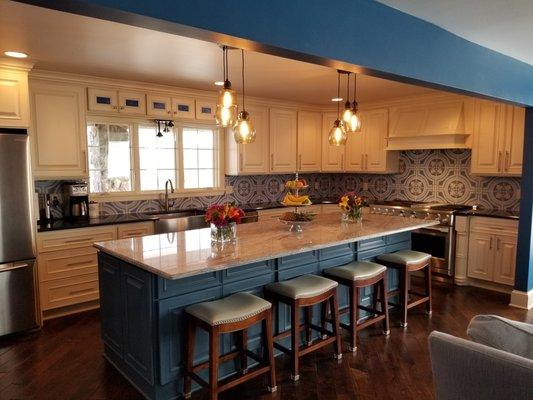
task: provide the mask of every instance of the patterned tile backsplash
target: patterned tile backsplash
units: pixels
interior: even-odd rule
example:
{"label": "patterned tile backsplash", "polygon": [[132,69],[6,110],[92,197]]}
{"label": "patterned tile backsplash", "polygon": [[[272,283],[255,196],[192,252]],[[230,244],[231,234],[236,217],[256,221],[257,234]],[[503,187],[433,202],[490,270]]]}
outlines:
{"label": "patterned tile backsplash", "polygon": [[[402,152],[400,158],[400,173],[392,175],[354,174],[301,174],[310,184],[309,194],[313,198],[335,198],[347,191],[357,191],[370,199],[387,200],[397,199],[458,204],[478,204],[491,209],[518,211],[520,199],[520,178],[481,177],[469,174],[471,150],[426,150]],[[217,202],[234,201],[238,204],[252,204],[279,201],[283,198],[283,183],[293,175],[259,175],[257,176],[226,176],[226,185],[233,186],[233,193],[219,196],[177,198],[174,203],[173,209],[205,208],[210,204]],[[158,211],[162,210],[161,200],[140,200],[136,201],[106,202],[100,204],[101,213],[106,215],[110,214]],[[61,181],[38,181],[35,186],[39,193],[51,193],[58,197],[60,203],[64,204]]]}

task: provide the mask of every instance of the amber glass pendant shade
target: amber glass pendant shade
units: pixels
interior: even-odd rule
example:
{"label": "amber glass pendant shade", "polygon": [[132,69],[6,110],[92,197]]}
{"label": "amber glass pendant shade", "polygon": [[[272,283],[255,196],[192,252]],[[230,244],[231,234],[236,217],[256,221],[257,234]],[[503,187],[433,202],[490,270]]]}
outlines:
{"label": "amber glass pendant shade", "polygon": [[345,107],[342,116],[342,120],[348,128],[353,114],[353,109],[352,111],[351,105],[349,101],[348,100],[345,104]]}
{"label": "amber glass pendant shade", "polygon": [[256,135],[256,131],[251,120],[247,111],[241,111],[235,124],[233,128],[234,139],[236,143],[243,144],[249,144],[254,142]]}
{"label": "amber glass pendant shade", "polygon": [[340,119],[337,119],[334,123],[333,127],[329,130],[328,140],[330,145],[339,146],[345,145],[347,140],[347,136],[346,131],[344,125]]}
{"label": "amber glass pendant shade", "polygon": [[233,126],[236,120],[237,114],[237,104],[230,107],[225,107],[219,104],[216,108],[215,115],[215,120],[217,125],[224,128]]}
{"label": "amber glass pendant shade", "polygon": [[347,124],[350,133],[356,133],[361,131],[361,120],[359,114],[355,111],[353,111],[349,123]]}

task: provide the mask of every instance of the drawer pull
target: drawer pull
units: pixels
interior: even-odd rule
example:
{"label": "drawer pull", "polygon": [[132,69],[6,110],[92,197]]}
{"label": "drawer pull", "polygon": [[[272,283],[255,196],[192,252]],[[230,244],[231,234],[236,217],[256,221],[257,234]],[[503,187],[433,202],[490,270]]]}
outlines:
{"label": "drawer pull", "polygon": [[67,265],[68,267],[72,267],[77,266],[86,265],[93,262],[91,261],[93,260],[85,260],[87,261],[83,261],[68,263]]}
{"label": "drawer pull", "polygon": [[85,289],[84,289],[69,291],[70,296],[71,295],[77,295],[87,293],[93,292],[95,290],[92,288],[87,288]]}
{"label": "drawer pull", "polygon": [[92,237],[89,238],[79,239],[66,240],[65,243],[82,243],[87,241],[91,241],[95,239]]}

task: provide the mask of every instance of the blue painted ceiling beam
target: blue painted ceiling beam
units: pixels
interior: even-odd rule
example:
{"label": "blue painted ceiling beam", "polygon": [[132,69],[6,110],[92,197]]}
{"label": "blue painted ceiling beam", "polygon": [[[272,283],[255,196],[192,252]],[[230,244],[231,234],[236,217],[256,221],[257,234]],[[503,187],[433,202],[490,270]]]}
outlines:
{"label": "blue painted ceiling beam", "polygon": [[427,86],[468,93],[533,107],[533,66],[475,44],[427,22],[371,0],[247,0],[164,0],[152,1],[130,0],[106,0],[66,1],[31,0],[23,2],[201,39],[208,40],[330,66]]}

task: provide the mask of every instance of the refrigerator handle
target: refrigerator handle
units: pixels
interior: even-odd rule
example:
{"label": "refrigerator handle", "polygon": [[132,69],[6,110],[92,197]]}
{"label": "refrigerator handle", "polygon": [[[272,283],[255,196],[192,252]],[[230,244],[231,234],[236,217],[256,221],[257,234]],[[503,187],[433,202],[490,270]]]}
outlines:
{"label": "refrigerator handle", "polygon": [[25,268],[29,266],[27,263],[7,263],[9,264],[4,264],[0,265],[0,272],[5,272],[14,270],[19,269]]}

